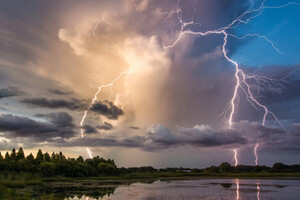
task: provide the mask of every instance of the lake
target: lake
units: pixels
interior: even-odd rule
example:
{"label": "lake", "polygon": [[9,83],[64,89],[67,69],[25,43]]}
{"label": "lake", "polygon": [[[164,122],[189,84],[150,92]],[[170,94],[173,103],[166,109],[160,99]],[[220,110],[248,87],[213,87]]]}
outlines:
{"label": "lake", "polygon": [[40,193],[53,194],[55,199],[74,200],[157,200],[197,200],[201,199],[206,200],[281,200],[296,200],[300,199],[300,180],[265,180],[243,179],[201,179],[197,180],[178,180],[166,181],[138,182],[127,184],[123,182],[113,181],[108,182],[102,181],[81,181],[69,183],[67,182],[49,183],[41,189],[34,188],[31,190]]}

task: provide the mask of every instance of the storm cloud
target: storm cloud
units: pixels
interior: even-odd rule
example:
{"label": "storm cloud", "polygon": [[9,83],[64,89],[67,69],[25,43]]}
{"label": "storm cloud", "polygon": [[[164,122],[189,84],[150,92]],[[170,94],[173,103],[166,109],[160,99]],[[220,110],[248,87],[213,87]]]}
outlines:
{"label": "storm cloud", "polygon": [[100,129],[105,130],[109,130],[113,129],[113,125],[107,122],[105,122],[101,125],[98,125],[97,128]]}
{"label": "storm cloud", "polygon": [[100,101],[92,105],[91,110],[92,111],[99,114],[103,115],[110,119],[116,120],[124,113],[122,109],[113,104],[112,102],[106,100],[102,102],[100,102]]}
{"label": "storm cloud", "polygon": [[73,140],[69,140],[67,141],[61,140],[55,143],[54,145],[63,146],[88,146],[86,145],[93,147],[120,147],[139,148],[144,148],[145,144],[144,143],[148,140],[144,137],[138,136],[132,136],[134,137],[121,138],[109,137],[103,138],[97,137],[99,138],[87,137]]}
{"label": "storm cloud", "polygon": [[82,109],[84,105],[83,104],[80,100],[73,98],[71,100],[57,99],[50,99],[50,100],[46,98],[27,98],[20,101],[32,107],[50,108],[51,109],[65,108],[71,110],[75,110]]}
{"label": "storm cloud", "polygon": [[65,112],[54,112],[56,113],[39,114],[38,114],[35,116],[42,117],[43,117],[47,119],[53,124],[60,127],[74,127],[75,125],[73,123],[73,119],[71,115]]}
{"label": "storm cloud", "polygon": [[[72,118],[66,113],[50,113],[48,114],[41,114],[36,116],[45,118],[50,122],[42,122],[31,119],[27,117],[22,117],[11,115],[0,115],[0,131],[3,132],[2,136],[11,139],[22,138],[26,138],[34,142],[46,142],[54,146],[64,146],[69,147],[73,146],[110,147],[115,147],[138,148],[147,151],[156,151],[160,149],[170,149],[182,146],[190,146],[209,149],[210,148],[221,148],[228,149],[246,147],[253,147],[258,141],[261,150],[276,152],[277,151],[300,151],[300,124],[294,124],[290,130],[287,130],[273,126],[263,126],[255,122],[242,121],[234,123],[232,129],[215,129],[207,125],[197,125],[190,128],[177,126],[175,130],[172,131],[164,125],[152,125],[147,129],[145,134],[128,136],[116,135],[112,134],[106,135],[89,135],[91,133],[97,133],[97,129],[109,130],[113,127],[108,122],[101,126],[94,127],[90,125],[83,125],[86,134],[85,138],[74,138],[76,131],[76,127],[72,122]],[[33,147],[39,144],[32,143]]]}
{"label": "storm cloud", "polygon": [[181,127],[177,127],[176,131],[172,131],[163,125],[153,125],[148,128],[146,134],[139,136],[139,135],[123,137],[108,136],[90,137],[88,136],[83,139],[66,140],[61,140],[59,145],[76,146],[86,146],[99,147],[103,146],[137,148],[147,151],[155,151],[161,149],[171,149],[180,146],[190,146],[209,149],[210,148],[220,148],[229,149],[245,147],[253,147],[258,141],[261,150],[272,151],[300,151],[300,124],[294,124],[292,130],[286,130],[272,126],[263,126],[254,122],[242,121],[234,124],[233,129],[215,129],[207,125],[197,125],[191,128]]}
{"label": "storm cloud", "polygon": [[148,128],[148,136],[153,142],[158,144],[167,146],[178,145],[192,145],[200,147],[210,147],[230,145],[231,146],[239,145],[247,143],[247,138],[239,133],[232,130],[217,130],[207,125],[197,125],[191,128],[181,127],[177,126],[177,132],[175,133],[171,132],[168,128],[163,125],[154,125]]}
{"label": "storm cloud", "polygon": [[68,90],[54,89],[49,89],[49,92],[53,93],[51,94],[62,95],[69,95],[73,93],[73,91],[72,90]]}
{"label": "storm cloud", "polygon": [[0,131],[4,133],[3,136],[7,138],[14,138],[18,137],[25,138],[32,138],[37,141],[47,141],[53,139],[51,138],[60,137],[68,138],[73,137],[75,133],[73,129],[74,125],[69,121],[69,119],[67,123],[59,121],[59,116],[66,115],[61,113],[55,114],[53,113],[46,116],[50,119],[50,123],[46,122],[37,121],[33,119],[27,117],[19,116],[8,114],[4,114],[0,115]]}
{"label": "storm cloud", "polygon": [[90,125],[87,124],[83,126],[83,127],[85,131],[85,133],[97,133],[97,129],[94,127]]}

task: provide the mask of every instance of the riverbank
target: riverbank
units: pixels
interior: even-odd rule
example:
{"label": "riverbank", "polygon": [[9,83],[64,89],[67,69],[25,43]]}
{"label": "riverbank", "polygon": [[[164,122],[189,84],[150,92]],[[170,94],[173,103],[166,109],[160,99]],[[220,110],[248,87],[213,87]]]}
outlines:
{"label": "riverbank", "polygon": [[165,172],[161,173],[134,173],[126,174],[119,176],[112,176],[90,177],[74,177],[70,178],[66,177],[55,177],[43,178],[36,176],[33,177],[29,176],[18,176],[18,175],[7,177],[2,177],[0,180],[0,184],[12,188],[21,188],[27,185],[37,185],[41,184],[45,182],[70,182],[86,180],[92,181],[109,182],[122,182],[146,180],[174,180],[197,179],[210,179],[217,178],[224,179],[228,178],[251,179],[275,179],[296,180],[300,180],[300,173],[170,173]]}

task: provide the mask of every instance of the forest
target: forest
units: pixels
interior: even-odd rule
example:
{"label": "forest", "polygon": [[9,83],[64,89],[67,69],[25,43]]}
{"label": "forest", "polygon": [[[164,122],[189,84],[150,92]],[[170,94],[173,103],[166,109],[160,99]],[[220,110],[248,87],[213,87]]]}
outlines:
{"label": "forest", "polygon": [[277,173],[300,173],[300,165],[286,165],[282,163],[275,163],[272,167],[264,166],[253,166],[243,165],[233,166],[227,162],[224,162],[218,166],[211,166],[203,169],[193,168],[192,169],[179,167],[172,168],[156,169],[150,166],[125,168],[123,167],[118,168],[113,159],[105,159],[98,156],[91,159],[84,159],[81,155],[77,158],[67,158],[62,152],[56,153],[54,151],[51,155],[47,152],[43,153],[42,150],[38,150],[36,157],[32,153],[27,156],[25,156],[23,149],[19,148],[17,152],[15,148],[10,152],[12,153],[6,152],[4,156],[0,153],[0,174],[2,178],[9,176],[19,176],[19,174],[30,174],[45,178],[54,177],[100,177],[117,176],[134,177],[134,174],[150,174],[155,175],[159,174],[165,176],[199,176],[213,174],[217,176],[222,176],[222,174],[241,174],[245,173],[249,174],[267,174],[271,175]]}

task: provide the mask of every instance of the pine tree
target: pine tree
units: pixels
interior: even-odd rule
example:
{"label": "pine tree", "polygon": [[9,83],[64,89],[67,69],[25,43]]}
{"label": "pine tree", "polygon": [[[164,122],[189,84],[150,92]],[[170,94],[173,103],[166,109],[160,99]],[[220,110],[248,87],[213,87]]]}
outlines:
{"label": "pine tree", "polygon": [[84,160],[82,156],[79,156],[77,159],[78,162],[84,163]]}
{"label": "pine tree", "polygon": [[16,158],[16,151],[14,147],[11,153],[11,156],[10,156],[14,161]]}
{"label": "pine tree", "polygon": [[0,160],[3,160],[3,157],[0,151]]}
{"label": "pine tree", "polygon": [[31,153],[25,158],[28,160],[32,162],[33,160],[34,162],[34,157],[32,153]]}
{"label": "pine tree", "polygon": [[10,157],[8,152],[6,152],[5,157],[5,158],[6,161],[10,160]]}
{"label": "pine tree", "polygon": [[41,149],[39,149],[35,160],[39,163],[43,161],[44,161],[44,156]]}
{"label": "pine tree", "polygon": [[51,160],[50,156],[48,152],[47,151],[44,155],[44,159],[46,162],[50,162]]}
{"label": "pine tree", "polygon": [[20,147],[16,156],[17,161],[18,160],[26,158],[25,157],[24,152],[22,147]]}
{"label": "pine tree", "polygon": [[66,158],[60,150],[58,157],[59,160],[66,160]]}
{"label": "pine tree", "polygon": [[53,152],[51,156],[51,160],[54,160],[52,161],[57,160],[57,157],[55,153]]}

